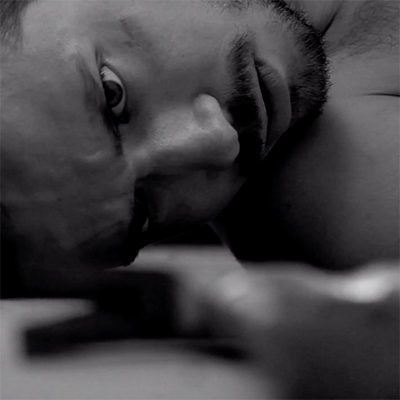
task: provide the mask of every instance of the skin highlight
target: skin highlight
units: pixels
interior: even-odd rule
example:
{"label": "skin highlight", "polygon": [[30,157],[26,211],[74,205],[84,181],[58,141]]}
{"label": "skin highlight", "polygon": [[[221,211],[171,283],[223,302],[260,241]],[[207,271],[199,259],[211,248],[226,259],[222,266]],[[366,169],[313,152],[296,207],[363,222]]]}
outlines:
{"label": "skin highlight", "polygon": [[[217,12],[204,2],[153,2],[150,9],[147,2],[103,1],[95,9],[90,1],[57,3],[45,0],[32,3],[25,11],[22,26],[22,40],[17,49],[6,54],[2,77],[3,108],[2,114],[2,201],[6,205],[16,233],[18,260],[28,283],[42,280],[30,271],[38,269],[50,275],[70,268],[67,261],[85,270],[108,268],[131,262],[140,247],[193,228],[214,218],[231,200],[246,180],[250,161],[260,162],[289,125],[293,125],[304,113],[318,112],[325,100],[325,65],[317,34],[300,20],[266,3],[248,8],[245,13]],[[123,119],[111,113],[103,93],[104,85],[100,72],[104,68],[120,82],[126,96]],[[308,105],[291,101],[294,82],[299,91],[303,82],[310,91],[310,81],[302,82],[300,78],[306,66],[315,70],[315,102]],[[240,119],[241,104],[258,112],[260,123]],[[248,50],[243,54],[236,48],[240,58],[229,56],[242,36],[248,38]],[[312,51],[294,37],[300,32],[316,42]],[[260,83],[268,88],[272,104],[266,105]],[[149,228],[142,234],[143,213],[149,217]],[[268,73],[255,71],[261,62],[268,65]],[[293,67],[292,59],[299,60]]]}

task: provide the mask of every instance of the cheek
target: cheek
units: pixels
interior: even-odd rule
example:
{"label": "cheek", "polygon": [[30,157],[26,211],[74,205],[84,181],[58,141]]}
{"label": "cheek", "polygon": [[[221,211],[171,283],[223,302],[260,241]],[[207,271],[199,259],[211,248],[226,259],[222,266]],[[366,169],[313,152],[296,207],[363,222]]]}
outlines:
{"label": "cheek", "polygon": [[128,229],[132,214],[132,206],[134,190],[134,174],[129,172],[123,162],[110,162],[110,157],[98,154],[95,158],[91,157],[76,159],[57,157],[31,155],[28,161],[14,158],[13,162],[6,164],[10,167],[2,184],[3,200],[10,208],[16,230],[22,243],[21,252],[25,256],[24,262],[30,262],[26,258],[51,258],[63,253],[68,258],[77,257],[87,260],[98,257],[98,264],[116,264],[111,259],[128,236]]}
{"label": "cheek", "polygon": [[128,227],[132,217],[132,209],[134,197],[134,175],[132,176],[124,169],[122,164],[98,163],[82,163],[72,176],[69,182],[65,187],[65,194],[58,200],[59,206],[55,205],[56,210],[66,222],[67,226],[64,231],[69,233],[72,238],[71,246],[78,246],[82,248],[99,246],[114,247],[118,241],[123,241],[128,234]]}
{"label": "cheek", "polygon": [[63,251],[71,253],[81,252],[99,245],[105,246],[109,240],[113,247],[117,241],[123,241],[128,234],[128,228],[131,216],[130,201],[126,198],[122,197],[114,199],[107,199],[95,202],[90,199],[82,198],[76,201],[70,198],[62,199],[48,199],[40,201],[9,201],[10,206],[16,231],[26,241],[31,243],[32,251],[36,250],[41,253]]}
{"label": "cheek", "polygon": [[232,170],[221,172],[199,172],[184,178],[177,179],[167,184],[158,184],[153,187],[151,191],[151,195],[150,206],[155,210],[151,210],[156,214],[157,225],[161,227],[166,227],[173,226],[177,228],[181,227],[185,229],[189,227],[205,223],[213,218],[226,207],[244,182],[244,179],[239,177],[235,168],[230,169]]}

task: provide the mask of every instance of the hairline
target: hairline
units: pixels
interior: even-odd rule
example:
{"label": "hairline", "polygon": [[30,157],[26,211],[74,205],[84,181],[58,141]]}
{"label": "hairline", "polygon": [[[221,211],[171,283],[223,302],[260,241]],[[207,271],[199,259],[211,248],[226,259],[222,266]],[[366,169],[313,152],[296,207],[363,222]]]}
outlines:
{"label": "hairline", "polygon": [[0,23],[1,21],[0,30],[2,47],[6,47],[8,49],[12,49],[19,46],[23,39],[23,30],[22,21],[25,13],[30,5],[38,1],[36,0],[0,0]]}
{"label": "hairline", "polygon": [[[329,85],[328,72],[328,65],[321,38],[318,32],[309,22],[304,14],[294,10],[284,0],[202,0],[220,12],[242,13],[251,7],[258,6],[271,9],[278,14],[284,24],[296,30],[294,34],[298,36],[297,45],[302,47],[302,53],[307,55],[318,69],[319,79],[313,79],[312,73],[316,71],[304,66],[291,83],[290,88],[292,107],[296,114],[294,119],[302,119],[303,116],[308,117],[317,115],[322,109],[323,105],[326,101]],[[27,8],[39,0],[0,0],[1,30],[1,42],[6,51],[10,51],[23,42],[23,28],[22,21]],[[319,87],[313,86],[314,82]]]}

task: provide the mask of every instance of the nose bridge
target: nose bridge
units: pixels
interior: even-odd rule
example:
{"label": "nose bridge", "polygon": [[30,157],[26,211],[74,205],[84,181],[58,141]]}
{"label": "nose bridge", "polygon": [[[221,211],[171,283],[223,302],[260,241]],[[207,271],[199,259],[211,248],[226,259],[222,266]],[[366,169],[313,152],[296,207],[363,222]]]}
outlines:
{"label": "nose bridge", "polygon": [[214,170],[225,169],[232,165],[239,152],[239,145],[237,132],[226,119],[217,100],[210,95],[199,95],[191,104],[178,107],[172,107],[157,116],[151,125],[150,155],[151,173],[182,173],[191,169],[209,169]]}

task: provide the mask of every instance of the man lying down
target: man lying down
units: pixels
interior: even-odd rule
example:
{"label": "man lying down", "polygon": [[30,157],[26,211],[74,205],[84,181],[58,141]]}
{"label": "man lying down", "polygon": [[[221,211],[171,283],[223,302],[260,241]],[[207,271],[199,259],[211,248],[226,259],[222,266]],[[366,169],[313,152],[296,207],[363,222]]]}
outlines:
{"label": "man lying down", "polygon": [[[25,290],[58,290],[111,268],[132,263],[141,248],[209,222],[245,267],[251,265],[245,281],[255,287],[247,292],[247,309],[236,301],[238,326],[246,326],[244,338],[254,348],[267,375],[273,370],[266,347],[273,337],[296,339],[299,352],[290,352],[281,338],[282,357],[298,358],[296,374],[301,391],[284,395],[300,398],[398,398],[399,214],[399,43],[398,1],[166,0],[117,0],[91,1],[1,0],[1,179],[2,295],[19,296]],[[267,295],[273,286],[288,319],[274,328],[268,322],[267,302],[250,301],[255,292]],[[317,267],[299,267],[296,279],[282,271],[279,285],[271,285],[268,268],[270,260],[293,261]],[[313,384],[301,382],[302,367],[313,377]],[[323,313],[304,313],[312,305]],[[304,357],[321,350],[319,357]],[[335,344],[335,358],[328,350]],[[346,271],[328,274],[322,270]]]}

